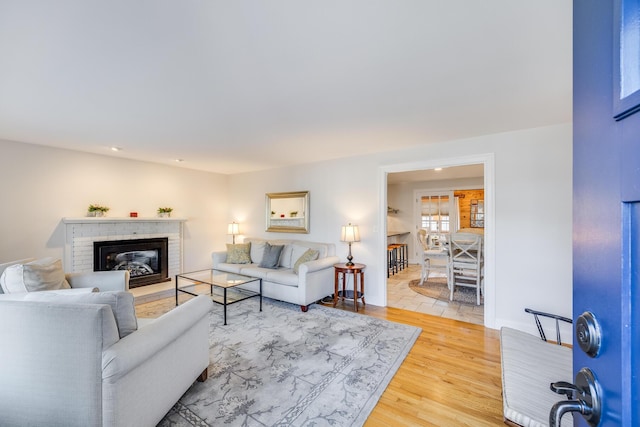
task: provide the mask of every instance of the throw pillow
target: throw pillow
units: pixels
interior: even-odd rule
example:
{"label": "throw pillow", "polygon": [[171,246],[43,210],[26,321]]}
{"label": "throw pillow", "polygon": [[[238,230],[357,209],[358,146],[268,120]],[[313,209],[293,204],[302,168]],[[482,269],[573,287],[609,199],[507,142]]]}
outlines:
{"label": "throw pillow", "polygon": [[293,270],[295,274],[298,274],[299,269],[300,265],[304,263],[310,261],[315,260],[319,257],[319,252],[317,250],[309,249],[297,259],[294,265]]}
{"label": "throw pillow", "polygon": [[263,257],[261,263],[260,261],[259,267],[274,269],[278,267],[280,256],[283,249],[285,245],[272,245],[267,242],[265,244]]}
{"label": "throw pillow", "polygon": [[84,304],[106,304],[110,305],[114,315],[120,338],[123,338],[138,329],[133,293],[122,291],[108,291],[106,292],[95,292],[79,294],[72,294],[45,292],[31,293],[25,297],[25,301],[39,301],[55,303]]}
{"label": "throw pillow", "polygon": [[247,264],[251,263],[250,252],[251,243],[243,243],[241,244],[227,244],[227,255],[226,262],[232,264]]}
{"label": "throw pillow", "polygon": [[51,290],[70,289],[70,284],[66,281],[62,266],[61,260],[52,258],[43,258],[23,264],[17,264],[7,267],[0,278],[0,285],[5,293],[46,291]]}
{"label": "throw pillow", "polygon": [[262,259],[264,253],[265,243],[267,242],[261,241],[251,241],[250,253],[251,263],[261,264]]}

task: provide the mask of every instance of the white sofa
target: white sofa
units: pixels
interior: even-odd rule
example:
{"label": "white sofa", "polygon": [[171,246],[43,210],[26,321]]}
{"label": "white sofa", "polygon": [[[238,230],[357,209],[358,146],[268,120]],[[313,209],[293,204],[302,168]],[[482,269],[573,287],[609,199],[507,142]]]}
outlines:
{"label": "white sofa", "polygon": [[[120,339],[112,305],[16,300],[20,295],[10,294],[0,297],[0,340],[3,349],[0,367],[0,426],[155,426],[199,376],[205,380],[209,359],[209,313],[213,302],[206,296],[200,296],[192,299]],[[56,297],[50,292],[32,292],[24,297]],[[61,298],[74,299],[63,292],[56,295]]]}
{"label": "white sofa", "polygon": [[[334,290],[334,272],[333,265],[339,262],[339,258],[335,254],[335,245],[330,243],[324,243],[295,240],[280,239],[276,240],[256,238],[245,238],[243,243],[251,243],[251,263],[245,264],[232,264],[227,262],[227,251],[212,252],[213,269],[261,278],[263,287],[263,296],[274,299],[300,305],[302,311],[306,312],[309,305],[333,294]],[[274,269],[260,267],[265,242],[275,245],[284,245],[278,267]],[[318,259],[301,264],[297,274],[292,270],[299,254],[306,249],[318,250]],[[252,290],[257,290],[257,284],[251,284]]]}

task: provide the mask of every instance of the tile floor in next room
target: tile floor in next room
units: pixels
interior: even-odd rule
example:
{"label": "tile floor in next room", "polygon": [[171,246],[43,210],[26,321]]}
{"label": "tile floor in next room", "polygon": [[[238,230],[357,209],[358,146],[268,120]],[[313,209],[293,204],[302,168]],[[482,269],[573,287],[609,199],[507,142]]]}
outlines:
{"label": "tile floor in next room", "polygon": [[419,294],[409,288],[409,282],[414,279],[420,279],[421,265],[411,264],[407,268],[389,277],[387,281],[387,303],[388,307],[398,308],[441,317],[453,319],[480,325],[484,325],[484,305],[471,305],[463,304],[455,301],[442,301]]}

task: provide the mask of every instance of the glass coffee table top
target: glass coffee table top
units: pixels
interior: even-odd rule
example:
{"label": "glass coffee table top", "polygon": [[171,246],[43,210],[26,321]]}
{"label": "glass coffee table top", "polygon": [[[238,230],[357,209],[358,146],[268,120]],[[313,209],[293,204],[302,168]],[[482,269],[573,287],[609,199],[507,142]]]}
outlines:
{"label": "glass coffee table top", "polygon": [[[213,269],[207,269],[175,275],[176,277],[175,283],[176,289],[176,307],[179,303],[178,296],[180,292],[195,296],[200,295],[209,295],[214,303],[223,305],[224,309],[224,324],[227,325],[227,305],[239,302],[252,297],[259,297],[260,301],[260,311],[262,311],[262,280],[259,278],[233,273],[226,272]],[[259,291],[244,288],[240,286],[258,281],[259,287]]]}

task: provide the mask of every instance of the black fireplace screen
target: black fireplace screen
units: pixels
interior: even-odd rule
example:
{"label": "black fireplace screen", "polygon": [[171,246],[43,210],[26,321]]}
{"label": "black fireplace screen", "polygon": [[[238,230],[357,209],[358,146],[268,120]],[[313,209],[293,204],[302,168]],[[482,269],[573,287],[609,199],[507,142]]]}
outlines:
{"label": "black fireplace screen", "polygon": [[142,286],[171,280],[168,277],[168,238],[153,238],[151,239],[143,239],[94,242],[94,271],[128,270],[130,274],[130,287]]}

